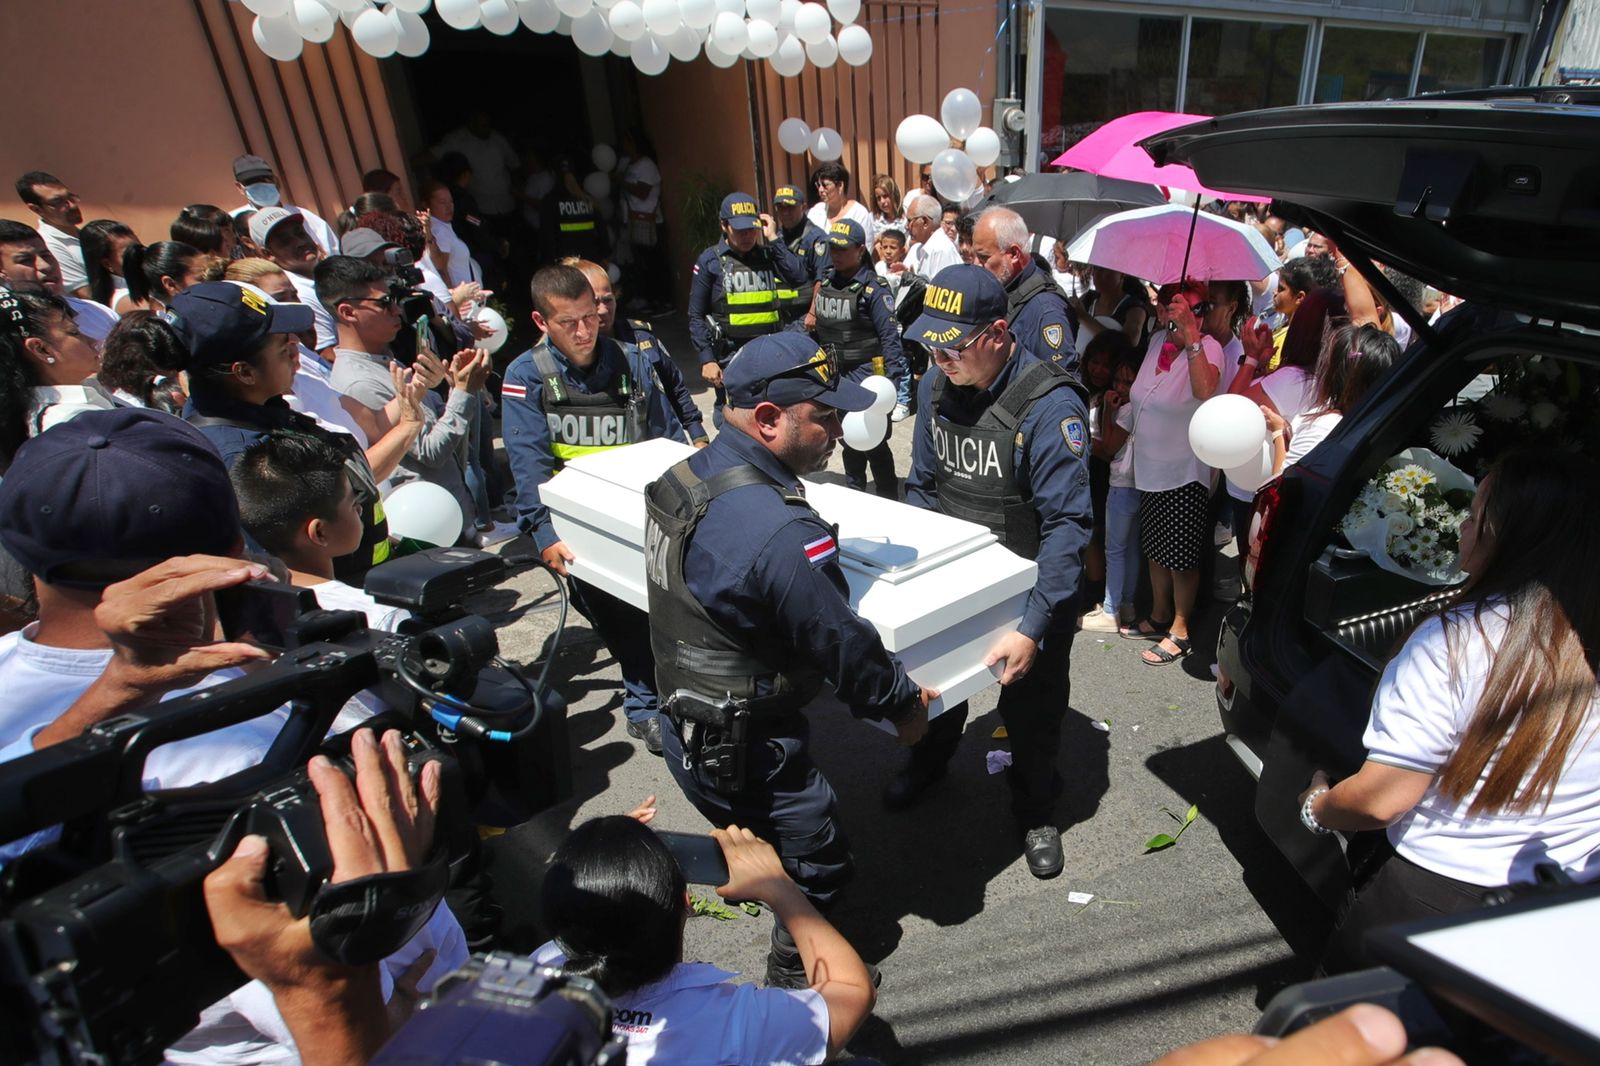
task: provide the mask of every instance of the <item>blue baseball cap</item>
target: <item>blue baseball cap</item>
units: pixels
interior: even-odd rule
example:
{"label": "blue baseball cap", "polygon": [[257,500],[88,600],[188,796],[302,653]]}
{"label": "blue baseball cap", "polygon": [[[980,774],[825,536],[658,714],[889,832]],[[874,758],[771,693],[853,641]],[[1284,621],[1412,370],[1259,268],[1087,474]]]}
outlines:
{"label": "blue baseball cap", "polygon": [[780,185],[775,191],[773,204],[783,206],[791,206],[803,204],[804,200],[795,186],[791,185]]}
{"label": "blue baseball cap", "polygon": [[192,554],[230,555],[241,543],[239,511],[227,468],[208,439],[189,423],[154,409],[122,408],[84,413],[23,443],[0,485],[0,540],[18,563],[47,584],[100,589],[169,558]]}
{"label": "blue baseball cap", "polygon": [[754,198],[744,193],[736,192],[730,194],[723,199],[720,210],[720,219],[735,230],[746,230],[761,227],[759,210]]}
{"label": "blue baseball cap", "polygon": [[208,282],[193,286],[172,298],[164,315],[190,351],[193,367],[228,366],[253,354],[269,335],[305,332],[313,327],[313,311],[308,305],[293,303],[275,303],[258,291],[227,282]]}
{"label": "blue baseball cap", "polygon": [[865,232],[859,223],[850,219],[840,219],[830,225],[829,238],[830,245],[835,248],[847,248],[853,245],[862,246],[866,243]]}
{"label": "blue baseball cap", "polygon": [[1004,286],[989,270],[974,264],[959,264],[944,268],[927,284],[922,312],[903,335],[929,348],[955,348],[971,335],[1008,316],[1008,302]]}
{"label": "blue baseball cap", "polygon": [[856,383],[840,377],[837,358],[820,347],[804,332],[787,331],[756,338],[746,343],[724,369],[724,384],[728,405],[749,410],[765,400],[784,408],[810,399],[844,412],[866,411],[876,400],[875,394]]}

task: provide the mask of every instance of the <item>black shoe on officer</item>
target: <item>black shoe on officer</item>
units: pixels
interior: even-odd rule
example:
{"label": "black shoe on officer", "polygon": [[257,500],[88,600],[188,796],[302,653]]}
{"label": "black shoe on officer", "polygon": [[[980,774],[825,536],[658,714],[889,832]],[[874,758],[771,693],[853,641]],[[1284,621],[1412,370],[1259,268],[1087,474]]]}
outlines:
{"label": "black shoe on officer", "polygon": [[1064,857],[1060,832],[1054,826],[1044,825],[1027,830],[1024,837],[1024,854],[1030,871],[1035,878],[1050,879],[1060,874],[1064,866]]}
{"label": "black shoe on officer", "polygon": [[[811,987],[810,978],[796,956],[791,966],[788,960],[780,959],[776,952],[769,952],[765,980],[765,987],[795,990],[803,990]],[[874,989],[881,987],[882,973],[876,965],[864,962]]]}
{"label": "black shoe on officer", "polygon": [[903,811],[915,805],[926,791],[945,777],[948,767],[943,764],[933,768],[920,767],[913,763],[899,771],[893,776],[883,791],[882,801],[886,809],[892,812]]}
{"label": "black shoe on officer", "polygon": [[660,719],[659,715],[652,715],[643,722],[629,721],[626,727],[626,731],[629,736],[642,741],[650,754],[657,756],[662,756],[662,737]]}

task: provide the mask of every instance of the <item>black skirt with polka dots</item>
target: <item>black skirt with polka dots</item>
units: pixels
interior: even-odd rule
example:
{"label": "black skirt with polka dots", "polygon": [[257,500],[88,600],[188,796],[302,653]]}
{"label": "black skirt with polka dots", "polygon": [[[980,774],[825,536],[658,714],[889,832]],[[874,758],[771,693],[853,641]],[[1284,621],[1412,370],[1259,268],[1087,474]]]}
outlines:
{"label": "black skirt with polka dots", "polygon": [[1140,547],[1148,560],[1175,571],[1198,570],[1209,531],[1206,525],[1210,492],[1201,482],[1191,482],[1175,489],[1141,493],[1139,507]]}

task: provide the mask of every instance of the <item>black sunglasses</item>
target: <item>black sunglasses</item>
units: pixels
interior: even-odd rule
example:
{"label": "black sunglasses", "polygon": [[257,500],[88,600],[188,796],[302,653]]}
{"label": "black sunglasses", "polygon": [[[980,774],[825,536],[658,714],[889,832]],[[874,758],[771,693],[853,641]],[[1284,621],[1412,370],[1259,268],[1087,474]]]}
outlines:
{"label": "black sunglasses", "polygon": [[806,378],[821,384],[825,389],[834,390],[839,379],[839,364],[836,352],[830,348],[823,348],[812,358],[805,362],[759,379],[761,399],[766,401],[768,391],[773,382],[788,378]]}
{"label": "black sunglasses", "polygon": [[400,298],[391,293],[380,297],[368,297],[350,298],[345,301],[349,303],[370,302],[377,304],[380,309],[388,310],[400,304]]}

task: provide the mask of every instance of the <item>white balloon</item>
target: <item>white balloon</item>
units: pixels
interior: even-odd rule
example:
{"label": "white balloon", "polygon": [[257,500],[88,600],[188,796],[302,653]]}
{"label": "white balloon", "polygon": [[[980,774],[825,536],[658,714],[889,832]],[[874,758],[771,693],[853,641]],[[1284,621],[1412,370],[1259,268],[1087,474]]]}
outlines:
{"label": "white balloon", "polygon": [[817,41],[805,45],[806,54],[813,64],[824,69],[831,67],[837,60],[839,53],[838,45],[834,37],[830,34]]}
{"label": "white balloon", "polygon": [[348,28],[353,28],[355,20],[365,11],[372,9],[366,5],[366,0],[361,0],[364,6],[353,11],[347,10],[342,10],[338,12],[338,19]]}
{"label": "white balloon", "polygon": [[983,119],[981,102],[973,91],[963,88],[957,88],[946,94],[941,105],[940,115],[944,126],[952,138],[965,141],[982,123]]}
{"label": "white balloon", "polygon": [[781,31],[794,33],[796,16],[801,6],[802,0],[781,0],[779,17],[776,23]]}
{"label": "white balloon", "polygon": [[991,127],[979,126],[965,141],[964,149],[978,167],[987,167],[996,163],[1000,155],[1001,143],[998,135]]}
{"label": "white balloon", "polygon": [[668,38],[680,28],[683,24],[677,0],[643,0],[642,9],[646,25],[651,33],[662,39]]}
{"label": "white balloon", "polygon": [[671,57],[681,62],[690,62],[699,55],[704,36],[703,32],[685,24],[665,41]]}
{"label": "white balloon", "polygon": [[383,500],[390,534],[441,547],[453,545],[461,534],[463,519],[461,507],[450,492],[441,485],[421,480],[409,482],[395,489]]}
{"label": "white balloon", "polygon": [[586,55],[598,57],[607,54],[613,43],[614,35],[604,14],[598,10],[593,9],[574,20],[572,28],[572,39],[576,47]]}
{"label": "white balloon", "polygon": [[291,5],[290,0],[244,0],[244,6],[253,13],[259,16],[267,18],[275,18],[280,17],[288,13]]}
{"label": "white balloon", "polygon": [[781,15],[781,0],[746,0],[746,13],[750,19],[776,24]]}
{"label": "white balloon", "polygon": [[432,0],[392,0],[391,8],[402,13],[420,15],[427,11],[432,4]]}
{"label": "white balloon", "polygon": [[680,14],[685,26],[701,31],[708,30],[716,18],[717,10],[715,0],[680,0]]}
{"label": "white balloon", "polygon": [[419,14],[408,12],[395,7],[387,15],[395,21],[398,38],[396,52],[401,56],[413,58],[423,55],[427,50],[431,42],[431,35],[426,23]]}
{"label": "white balloon", "polygon": [[778,44],[777,30],[772,24],[762,20],[752,19],[747,22],[747,49],[754,58],[767,58],[775,52]]}
{"label": "white balloon", "polygon": [[351,35],[361,49],[376,58],[385,58],[394,54],[398,48],[400,35],[397,23],[384,13],[374,9],[369,9],[358,16],[351,28]]}
{"label": "white balloon", "polygon": [[1273,477],[1274,456],[1272,444],[1269,440],[1262,443],[1259,453],[1238,466],[1225,470],[1225,476],[1230,483],[1242,491],[1254,492]]}
{"label": "white balloon", "polygon": [[613,33],[613,39],[610,48],[610,53],[621,58],[631,58],[631,42],[625,41],[617,37]]}
{"label": "white balloon", "polygon": [[869,32],[864,26],[852,24],[842,27],[837,36],[839,56],[848,65],[859,67],[869,62],[873,53],[873,42]]}
{"label": "white balloon", "polygon": [[714,0],[716,11],[720,14],[725,12],[736,15],[742,19],[745,14],[745,7],[744,0]]}
{"label": "white balloon", "polygon": [[560,13],[575,20],[581,17],[593,8],[592,0],[555,0],[555,6]]}
{"label": "white balloon", "polygon": [[860,13],[861,0],[827,0],[827,6],[830,13],[840,24],[853,24]]}
{"label": "white balloon", "polygon": [[610,28],[619,39],[632,43],[640,39],[647,33],[642,9],[634,0],[619,0],[608,12]]}
{"label": "white balloon", "polygon": [[508,337],[508,327],[503,316],[492,307],[483,306],[478,309],[474,320],[477,324],[489,327],[492,331],[488,336],[476,339],[473,346],[493,354],[503,347]]}
{"label": "white balloon", "polygon": [[518,13],[512,0],[483,0],[480,15],[482,27],[496,35],[507,36],[517,31],[519,23]]}
{"label": "white balloon", "polygon": [[880,374],[872,374],[859,383],[869,391],[875,394],[876,400],[866,413],[869,415],[886,416],[891,412],[897,401],[896,387],[890,379]]}
{"label": "white balloon", "polygon": [[713,39],[707,39],[703,47],[705,56],[712,65],[721,68],[730,68],[737,62],[739,57],[737,53],[728,53],[719,48]]}
{"label": "white balloon", "polygon": [[613,6],[616,0],[594,0],[593,7],[603,12],[608,11]]}
{"label": "white balloon", "polygon": [[889,425],[887,418],[881,414],[877,414],[869,412],[848,412],[842,420],[843,440],[845,445],[857,451],[871,451],[887,437]]}
{"label": "white balloon", "polygon": [[259,16],[253,21],[252,35],[260,51],[272,59],[285,62],[295,60],[302,54],[304,42],[289,14],[275,18]]}
{"label": "white balloon", "polygon": [[971,196],[978,186],[978,176],[976,166],[968,155],[960,149],[946,148],[935,156],[930,166],[933,186],[945,200],[961,202]]}
{"label": "white balloon", "polygon": [[806,62],[806,47],[792,34],[780,34],[780,44],[769,59],[769,64],[774,73],[782,77],[793,77],[801,74]]}
{"label": "white balloon", "polygon": [[335,28],[335,18],[328,8],[316,0],[294,0],[292,17],[301,37],[312,43],[324,43],[331,39]]}
{"label": "white balloon", "polygon": [[609,280],[615,285],[620,283],[622,275],[619,266],[614,263],[608,263],[606,269]]}
{"label": "white balloon", "polygon": [[743,18],[725,11],[719,13],[711,30],[710,39],[722,53],[736,57],[748,44],[748,28]]}
{"label": "white balloon", "polygon": [[607,143],[597,143],[591,151],[591,161],[597,170],[608,174],[615,170],[618,162],[618,157],[614,148]]}
{"label": "white balloon", "polygon": [[843,152],[843,142],[839,132],[829,127],[820,127],[812,132],[809,147],[811,154],[820,161],[831,161],[839,159]]}
{"label": "white balloon", "polygon": [[366,10],[371,9],[368,0],[322,0],[325,6],[342,14],[358,15]]}
{"label": "white balloon", "polygon": [[777,134],[780,146],[789,154],[801,154],[808,150],[811,131],[809,125],[800,118],[791,117],[783,120],[778,127]]}
{"label": "white balloon", "polygon": [[928,164],[942,151],[949,147],[949,138],[943,126],[930,116],[919,114],[909,116],[901,121],[896,130],[895,143],[901,154],[913,163]]}
{"label": "white balloon", "polygon": [[648,75],[658,75],[664,72],[672,57],[663,44],[652,35],[647,34],[633,43],[631,51],[631,57],[637,69],[642,73]]}
{"label": "white balloon", "polygon": [[440,19],[451,28],[464,31],[476,28],[481,21],[481,7],[477,0],[435,0],[434,8]]}
{"label": "white balloon", "polygon": [[1227,471],[1253,460],[1266,436],[1266,422],[1258,406],[1245,396],[1237,394],[1223,394],[1207,400],[1196,409],[1188,427],[1189,442],[1196,456],[1207,465]]}
{"label": "white balloon", "polygon": [[570,36],[573,21],[572,17],[565,14],[558,13],[558,20],[554,32],[563,35]]}
{"label": "white balloon", "polygon": [[581,188],[597,201],[603,201],[610,197],[612,189],[609,174],[599,171],[594,171],[584,177]]}
{"label": "white balloon", "polygon": [[832,26],[827,10],[822,4],[808,1],[802,3],[796,13],[794,23],[794,34],[807,44],[819,41],[830,33]]}
{"label": "white balloon", "polygon": [[532,32],[546,34],[555,31],[561,17],[552,0],[518,0],[518,14],[523,24]]}

